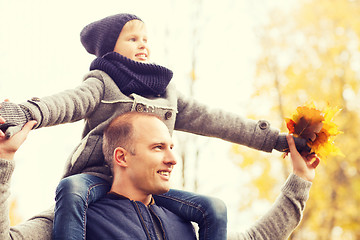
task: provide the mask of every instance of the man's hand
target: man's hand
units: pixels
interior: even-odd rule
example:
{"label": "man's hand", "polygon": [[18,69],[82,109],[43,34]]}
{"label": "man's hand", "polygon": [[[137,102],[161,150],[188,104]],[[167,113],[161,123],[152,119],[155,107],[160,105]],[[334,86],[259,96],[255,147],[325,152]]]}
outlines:
{"label": "man's hand", "polygon": [[[1,139],[5,137],[5,133],[1,130],[0,131],[0,137]],[[1,124],[5,123],[5,119],[4,118],[0,116],[0,124]]]}
{"label": "man's hand", "polygon": [[301,154],[297,151],[294,140],[292,135],[287,135],[286,137],[288,142],[293,168],[293,173],[302,178],[308,181],[312,182],[315,176],[315,169],[318,165],[320,163],[320,159],[313,153],[306,152],[306,151],[301,153]]}
{"label": "man's hand", "polygon": [[[31,130],[36,124],[36,121],[28,121],[24,126],[21,131],[9,138],[6,138],[4,134],[3,133],[1,137],[0,135],[0,158],[8,160],[12,160],[14,156],[15,153],[25,140],[26,139],[28,134]],[[5,121],[4,120],[4,119],[0,117],[0,123]]]}

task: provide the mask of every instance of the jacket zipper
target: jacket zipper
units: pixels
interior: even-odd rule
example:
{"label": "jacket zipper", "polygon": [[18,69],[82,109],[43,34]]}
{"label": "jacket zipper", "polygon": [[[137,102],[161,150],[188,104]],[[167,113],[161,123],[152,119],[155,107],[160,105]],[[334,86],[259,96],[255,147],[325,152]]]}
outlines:
{"label": "jacket zipper", "polygon": [[151,212],[152,212],[153,216],[155,216],[157,219],[160,225],[162,231],[163,237],[164,240],[165,240],[167,239],[165,234],[165,230],[164,230],[162,222],[161,223],[160,219],[156,214],[151,207],[150,205],[149,207],[148,207]]}
{"label": "jacket zipper", "polygon": [[140,210],[137,203],[134,201],[132,201],[136,208],[136,210],[138,213],[138,214],[140,217],[143,227],[144,228],[149,239],[151,240],[151,237],[149,231],[146,226],[145,222],[143,218]]}

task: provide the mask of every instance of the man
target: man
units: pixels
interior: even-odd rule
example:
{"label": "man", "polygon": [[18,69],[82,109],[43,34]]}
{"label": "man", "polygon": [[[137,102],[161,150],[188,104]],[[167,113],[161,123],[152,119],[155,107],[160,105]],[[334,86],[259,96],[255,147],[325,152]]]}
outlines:
{"label": "man", "polygon": [[152,194],[162,194],[168,192],[170,188],[170,176],[176,162],[173,150],[173,143],[168,128],[156,115],[134,112],[124,114],[112,121],[104,133],[103,151],[107,162],[112,168],[114,179],[109,193],[103,198],[89,206],[87,214],[87,227],[86,231],[87,239],[180,239],[197,239],[191,223],[182,219],[165,208],[157,206],[153,199]]}
{"label": "man", "polygon": [[[112,156],[114,180],[110,193],[104,198],[89,208],[88,215],[88,237],[91,238],[98,231],[102,232],[101,238],[115,239],[112,231],[122,232],[128,239],[142,239],[139,234],[151,234],[152,239],[161,239],[161,236],[168,234],[172,237],[183,236],[182,239],[192,239],[193,232],[189,223],[183,222],[176,216],[156,206],[152,199],[152,195],[166,192],[169,187],[169,178],[173,167],[176,163],[172,151],[173,146],[169,132],[164,124],[153,115],[143,115],[139,113],[139,117],[129,122],[129,127],[133,130],[131,141],[121,145],[116,142],[104,143],[104,150],[106,144],[113,145],[112,150],[105,150],[106,159]],[[289,136],[288,140],[293,164],[293,172],[286,182],[278,199],[269,212],[247,231],[230,235],[227,239],[286,239],[300,222],[311,184],[315,174],[315,168],[320,160],[316,158],[312,164],[313,155],[301,156],[296,150],[293,138]],[[51,239],[51,210],[35,217],[24,223],[10,229],[8,223],[8,205],[6,201],[9,194],[9,182],[14,167],[13,158],[14,154],[34,124],[30,122],[17,134],[8,140],[4,138],[0,141],[0,198],[0,239]],[[171,229],[172,223],[176,225],[176,229]],[[140,217],[146,214],[146,220]],[[145,232],[151,228],[151,233]],[[122,215],[128,213],[127,218]],[[119,116],[115,121],[124,116]]]}

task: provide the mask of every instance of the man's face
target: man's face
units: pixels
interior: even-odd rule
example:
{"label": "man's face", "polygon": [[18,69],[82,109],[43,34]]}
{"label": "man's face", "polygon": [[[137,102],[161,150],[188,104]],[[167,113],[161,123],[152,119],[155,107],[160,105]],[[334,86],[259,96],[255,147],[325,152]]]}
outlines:
{"label": "man's face", "polygon": [[169,183],[171,172],[176,162],[173,152],[173,143],[167,127],[161,120],[153,117],[141,118],[135,120],[134,123],[135,134],[133,139],[134,143],[135,155],[127,154],[128,171],[128,175],[134,188],[141,194],[149,195],[150,194],[162,194],[169,191],[170,185],[170,181]]}
{"label": "man's face", "polygon": [[121,32],[120,33],[115,46],[114,51],[132,60],[140,62],[149,62],[150,54],[149,48],[147,42],[147,32],[144,23],[138,20],[131,20],[125,24]]}

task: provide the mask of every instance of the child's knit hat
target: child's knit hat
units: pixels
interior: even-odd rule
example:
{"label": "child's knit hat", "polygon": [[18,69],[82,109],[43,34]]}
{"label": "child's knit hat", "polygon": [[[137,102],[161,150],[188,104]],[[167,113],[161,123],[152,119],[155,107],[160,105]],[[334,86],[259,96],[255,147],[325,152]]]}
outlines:
{"label": "child's knit hat", "polygon": [[136,19],[142,21],[141,19],[134,15],[130,14],[117,14],[102,19],[94,22],[84,27],[80,34],[81,42],[85,48],[89,53],[100,57],[108,53],[113,51],[117,40],[120,33],[125,24],[129,21]]}

